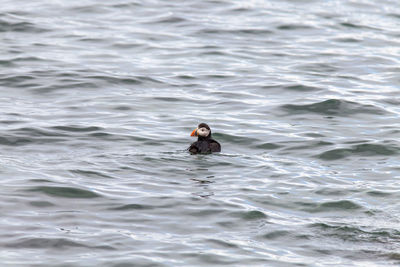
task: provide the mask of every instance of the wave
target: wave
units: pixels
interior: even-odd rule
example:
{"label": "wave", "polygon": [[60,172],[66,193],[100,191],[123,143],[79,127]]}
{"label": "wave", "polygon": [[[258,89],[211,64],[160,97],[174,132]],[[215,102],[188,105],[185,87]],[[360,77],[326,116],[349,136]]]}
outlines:
{"label": "wave", "polygon": [[281,106],[282,109],[293,115],[301,113],[314,113],[324,115],[345,116],[351,116],[355,114],[367,114],[382,115],[387,112],[375,106],[371,105],[367,105],[349,101],[337,99],[331,99],[311,104],[305,104],[301,105],[293,104],[288,104]]}
{"label": "wave", "polygon": [[66,198],[95,198],[100,197],[100,195],[91,191],[84,189],[72,187],[67,187],[45,186],[37,186],[39,187],[34,187],[28,190],[29,191],[39,192],[51,196]]}
{"label": "wave", "polygon": [[32,23],[23,21],[16,22],[12,22],[2,19],[0,19],[0,32],[12,32],[31,33],[42,33],[48,31],[48,30],[38,26]]}
{"label": "wave", "polygon": [[5,247],[12,248],[20,248],[39,249],[43,249],[66,248],[80,248],[84,247],[85,248],[98,249],[115,250],[112,246],[107,245],[93,246],[89,246],[79,242],[73,241],[67,238],[45,238],[35,237],[33,238],[21,238],[20,240],[6,244]]}
{"label": "wave", "polygon": [[342,148],[329,150],[318,155],[316,157],[325,160],[336,160],[354,156],[372,157],[375,156],[390,156],[395,155],[399,153],[400,149],[399,147],[393,145],[371,144],[365,143],[367,144],[361,144],[355,145],[349,148]]}

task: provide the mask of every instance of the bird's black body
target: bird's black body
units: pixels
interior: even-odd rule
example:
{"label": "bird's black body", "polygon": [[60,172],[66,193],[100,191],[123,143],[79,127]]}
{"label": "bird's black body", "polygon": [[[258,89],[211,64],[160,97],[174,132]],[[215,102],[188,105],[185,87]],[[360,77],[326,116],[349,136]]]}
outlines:
{"label": "bird's black body", "polygon": [[190,147],[188,149],[190,153],[195,154],[206,154],[216,152],[220,152],[221,150],[221,145],[215,140],[211,137],[211,131],[210,127],[206,124],[205,123],[201,123],[200,125],[199,123],[198,129],[203,128],[205,128],[209,130],[209,132],[208,136],[198,136],[198,140],[196,142],[192,143]]}
{"label": "bird's black body", "polygon": [[191,145],[188,150],[189,150],[190,153],[195,154],[199,153],[201,154],[205,154],[215,152],[219,152],[221,151],[221,147],[219,143],[213,139],[211,138],[201,138],[201,140],[199,136],[199,140],[191,144]]}

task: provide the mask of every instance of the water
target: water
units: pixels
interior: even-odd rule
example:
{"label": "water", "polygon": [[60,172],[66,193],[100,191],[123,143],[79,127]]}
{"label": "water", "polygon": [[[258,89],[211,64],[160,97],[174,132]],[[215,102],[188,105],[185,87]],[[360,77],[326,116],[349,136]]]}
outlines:
{"label": "water", "polygon": [[[400,7],[397,0],[267,1],[139,1],[127,0],[105,1],[28,1],[3,0],[0,9],[0,100],[1,108],[0,125],[0,210],[0,261],[3,266],[340,266],[397,266],[400,262],[400,232],[399,103]],[[212,128],[214,138],[222,144],[222,153],[210,155],[189,155],[185,150],[193,140],[189,135],[199,122],[207,122]]]}

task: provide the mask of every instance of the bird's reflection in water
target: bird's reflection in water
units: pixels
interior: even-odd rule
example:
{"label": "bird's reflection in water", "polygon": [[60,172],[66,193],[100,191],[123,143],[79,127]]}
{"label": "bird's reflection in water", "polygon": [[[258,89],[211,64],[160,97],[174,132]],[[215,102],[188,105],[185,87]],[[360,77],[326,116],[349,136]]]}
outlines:
{"label": "bird's reflection in water", "polygon": [[210,197],[214,195],[214,193],[210,188],[210,184],[214,183],[214,181],[210,180],[214,178],[214,176],[207,176],[207,177],[203,179],[199,178],[191,178],[190,180],[194,181],[195,183],[201,190],[197,192],[191,193],[194,195],[199,197],[206,198]]}

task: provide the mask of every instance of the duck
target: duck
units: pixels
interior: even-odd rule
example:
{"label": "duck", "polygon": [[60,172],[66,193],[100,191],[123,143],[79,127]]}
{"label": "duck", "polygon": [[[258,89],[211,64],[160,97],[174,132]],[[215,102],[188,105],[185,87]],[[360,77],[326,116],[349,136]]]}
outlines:
{"label": "duck", "polygon": [[215,152],[221,152],[221,146],[217,141],[212,138],[211,128],[205,123],[200,123],[196,129],[192,131],[192,132],[190,136],[194,137],[198,137],[197,141],[191,144],[188,150],[191,154],[209,154]]}

